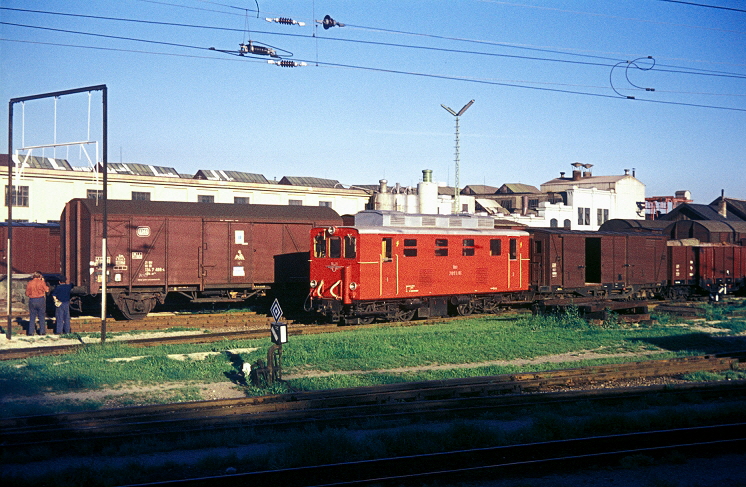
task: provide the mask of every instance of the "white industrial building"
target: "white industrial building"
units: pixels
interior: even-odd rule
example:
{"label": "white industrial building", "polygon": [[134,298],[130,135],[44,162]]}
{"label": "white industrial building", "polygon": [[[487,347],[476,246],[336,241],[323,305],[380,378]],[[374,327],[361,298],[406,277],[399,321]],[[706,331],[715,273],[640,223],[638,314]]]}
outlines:
{"label": "white industrial building", "polygon": [[[260,175],[233,171],[202,170],[193,176],[181,175],[172,168],[135,164],[109,163],[107,167],[108,199],[285,205],[329,206],[340,214],[354,214],[365,209],[370,194],[363,190],[344,188],[339,182],[314,178],[299,178],[285,177],[279,182],[270,182]],[[90,198],[101,197],[103,190],[102,174],[87,168],[72,167],[63,159],[34,157],[21,159],[13,155],[13,221],[42,223],[59,221],[65,203],[74,198]],[[7,156],[0,160],[7,174]],[[8,184],[6,176],[4,184],[7,204]],[[2,220],[8,220],[6,211]]]}

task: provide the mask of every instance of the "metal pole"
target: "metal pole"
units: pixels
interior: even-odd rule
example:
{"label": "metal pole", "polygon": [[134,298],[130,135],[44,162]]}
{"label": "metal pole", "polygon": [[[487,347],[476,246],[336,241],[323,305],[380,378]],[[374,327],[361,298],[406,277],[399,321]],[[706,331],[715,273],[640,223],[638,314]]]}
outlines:
{"label": "metal pole", "polygon": [[[106,164],[107,158],[106,154],[107,140],[107,89],[106,84],[40,94],[10,99],[9,106],[8,171],[8,191],[7,195],[8,219],[7,262],[8,289],[7,316],[8,329],[6,331],[6,338],[11,339],[12,303],[12,263],[11,258],[13,221],[12,217],[13,195],[12,189],[13,163],[12,159],[13,105],[16,103],[52,97],[57,98],[64,95],[103,90],[103,114],[104,174],[104,198],[106,197]],[[105,321],[102,326],[102,342],[105,336]],[[106,221],[106,203],[104,199],[104,221]],[[106,222],[104,227],[104,250],[105,248]]]}
{"label": "metal pole", "polygon": [[7,191],[8,223],[6,248],[7,250],[6,271],[7,283],[7,291],[6,295],[7,303],[7,316],[6,339],[11,341],[12,337],[12,258],[12,203],[13,205],[12,190],[13,162],[12,157],[13,121],[13,102],[12,99],[9,103],[8,147],[8,187]]}
{"label": "metal pole", "polygon": [[106,338],[106,319],[107,309],[106,305],[107,295],[107,273],[108,269],[107,264],[107,252],[108,221],[107,204],[108,196],[107,187],[108,143],[108,124],[107,120],[108,106],[107,88],[104,84],[103,91],[103,131],[102,140],[103,192],[103,222],[102,245],[102,296],[101,333],[101,343],[104,343]]}
{"label": "metal pole", "polygon": [[459,191],[460,181],[460,154],[459,147],[460,149],[459,136],[459,116],[455,116],[456,121],[455,126],[455,177],[454,200],[454,214],[457,214],[461,212]]}

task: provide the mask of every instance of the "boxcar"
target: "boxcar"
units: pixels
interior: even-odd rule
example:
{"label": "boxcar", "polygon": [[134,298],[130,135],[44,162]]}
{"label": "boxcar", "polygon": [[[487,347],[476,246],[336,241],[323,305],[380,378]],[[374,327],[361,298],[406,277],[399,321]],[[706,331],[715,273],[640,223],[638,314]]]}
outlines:
{"label": "boxcar", "polygon": [[672,299],[688,297],[694,295],[709,295],[716,299],[721,295],[746,289],[746,247],[737,245],[701,243],[693,239],[669,241],[669,254],[668,277],[670,285],[667,296]]}
{"label": "boxcar", "polygon": [[[40,271],[45,274],[57,274],[61,271],[60,254],[60,225],[56,223],[23,223],[15,222],[13,226],[13,236],[12,273],[17,274],[30,274],[36,271]],[[7,222],[1,222],[0,227],[0,273],[7,274],[7,247],[8,227]]]}
{"label": "boxcar", "polygon": [[365,323],[377,318],[389,320],[408,320],[413,318],[489,311],[512,299],[527,289],[529,281],[528,233],[518,230],[494,229],[492,219],[460,216],[408,215],[379,211],[368,211],[357,214],[354,227],[314,228],[311,233],[311,307],[325,314],[333,321],[341,320],[347,323]]}
{"label": "boxcar", "polygon": [[531,228],[530,232],[532,237],[531,268],[531,288],[545,298],[592,297],[614,299],[653,297],[666,283],[666,238],[662,235],[627,232],[592,232]]}
{"label": "boxcar", "polygon": [[[135,201],[110,200],[107,204],[107,251],[104,274],[102,268],[103,203],[90,199],[74,199],[67,203],[62,215],[63,269],[69,280],[77,284],[76,292],[93,296],[101,291],[101,275],[106,274],[107,290],[116,306],[126,318],[135,319],[144,316],[171,293],[178,293],[193,301],[238,301],[266,291],[280,275],[286,281],[308,281],[308,235],[311,227],[339,225],[342,220],[335,211],[326,207]],[[276,263],[290,260],[296,263],[293,269],[276,269]]]}

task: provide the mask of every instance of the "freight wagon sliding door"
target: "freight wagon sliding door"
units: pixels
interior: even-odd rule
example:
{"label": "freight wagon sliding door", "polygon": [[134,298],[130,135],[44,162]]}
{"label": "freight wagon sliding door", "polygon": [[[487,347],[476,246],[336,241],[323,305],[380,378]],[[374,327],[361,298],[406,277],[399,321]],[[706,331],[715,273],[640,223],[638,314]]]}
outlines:
{"label": "freight wagon sliding door", "polygon": [[564,287],[574,288],[575,287],[584,287],[586,280],[585,272],[586,262],[586,258],[585,237],[574,235],[565,235],[562,240],[562,253],[564,257],[563,268],[563,273],[564,277],[563,282]]}
{"label": "freight wagon sliding door", "polygon": [[274,282],[275,274],[275,256],[283,253],[284,245],[284,224],[258,223],[252,223],[252,241],[249,247],[252,253],[252,260],[253,282],[257,284],[270,284]]}
{"label": "freight wagon sliding door", "polygon": [[600,259],[601,271],[601,282],[606,285],[614,285],[618,287],[627,283],[627,238],[624,236],[604,236],[602,240]]}
{"label": "freight wagon sliding door", "polygon": [[231,271],[231,255],[229,255],[229,222],[224,222],[204,221],[202,227],[202,235],[201,256],[200,260],[202,283],[203,289],[212,287],[229,282],[228,277]]}

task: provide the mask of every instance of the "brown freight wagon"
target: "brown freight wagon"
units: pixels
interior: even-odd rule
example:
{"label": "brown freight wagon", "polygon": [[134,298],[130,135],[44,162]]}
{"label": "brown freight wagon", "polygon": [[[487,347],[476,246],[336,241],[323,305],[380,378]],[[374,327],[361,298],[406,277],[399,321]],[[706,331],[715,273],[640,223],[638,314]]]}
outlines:
{"label": "brown freight wagon", "polygon": [[669,280],[670,284],[669,297],[674,298],[683,298],[694,295],[710,294],[715,299],[722,295],[746,289],[746,246],[736,245],[701,243],[693,239],[685,239],[669,242]]}
{"label": "brown freight wagon", "polygon": [[626,232],[593,232],[531,228],[532,241],[531,256],[531,288],[540,295],[557,298],[576,297],[588,297],[618,299],[652,297],[666,282],[666,238],[661,235]]}
{"label": "brown freight wagon", "polygon": [[[28,223],[14,222],[12,233],[12,273],[17,274],[31,274],[37,270],[45,274],[58,274],[61,268],[60,259],[60,225],[56,223]],[[7,275],[7,249],[8,223],[3,221],[0,225],[0,274]]]}
{"label": "brown freight wagon", "polygon": [[[169,294],[177,293],[194,302],[214,301],[239,301],[264,292],[278,281],[308,283],[309,236],[311,227],[341,225],[341,219],[335,211],[325,207],[109,200],[107,206],[107,254],[106,261],[107,291],[116,306],[127,319],[136,319],[145,316],[158,303],[163,303]],[[76,284],[75,292],[89,296],[99,294],[101,287],[103,204],[92,199],[74,199],[67,203],[62,215],[63,271],[71,282]]]}

